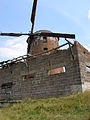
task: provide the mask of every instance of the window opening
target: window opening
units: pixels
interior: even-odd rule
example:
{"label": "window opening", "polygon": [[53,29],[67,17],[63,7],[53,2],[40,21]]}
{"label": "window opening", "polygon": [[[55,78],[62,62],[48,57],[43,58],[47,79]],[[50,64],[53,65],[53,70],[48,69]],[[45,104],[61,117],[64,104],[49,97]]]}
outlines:
{"label": "window opening", "polygon": [[48,48],[44,48],[44,51],[48,51]]}
{"label": "window opening", "polygon": [[48,71],[48,75],[52,75],[64,73],[66,72],[66,67],[61,67],[53,69],[52,69]]}
{"label": "window opening", "polygon": [[8,95],[8,97],[10,97],[13,84],[12,82],[8,82],[10,83],[5,83],[1,85],[1,88],[2,94]]}
{"label": "window opening", "polygon": [[31,74],[23,75],[22,78],[23,76],[23,80],[27,80],[32,79],[35,77],[35,73],[33,73]]}
{"label": "window opening", "polygon": [[86,72],[89,73],[90,73],[90,66],[86,66]]}
{"label": "window opening", "polygon": [[47,37],[43,37],[43,43],[46,43],[47,41]]}

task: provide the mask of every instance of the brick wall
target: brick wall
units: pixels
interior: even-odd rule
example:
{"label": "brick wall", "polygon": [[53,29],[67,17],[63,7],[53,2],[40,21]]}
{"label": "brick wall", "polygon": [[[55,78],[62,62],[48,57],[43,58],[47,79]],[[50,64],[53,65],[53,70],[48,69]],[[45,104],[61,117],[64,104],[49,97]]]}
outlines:
{"label": "brick wall", "polygon": [[[45,52],[45,48],[48,50],[50,50],[59,46],[58,41],[58,39],[56,38],[50,37],[42,38],[44,37],[38,38],[38,36],[35,40],[34,44],[33,42],[32,53],[34,55],[40,53]],[[44,40],[45,38],[46,40],[47,41]]]}
{"label": "brick wall", "polygon": [[90,90],[90,52],[81,45],[80,43],[76,42],[75,41],[75,45],[76,45],[78,49],[78,54],[79,62],[81,77],[82,87],[82,91],[89,90]]}
{"label": "brick wall", "polygon": [[[16,64],[9,65],[8,67],[4,67],[3,69],[0,69],[0,99],[22,99],[26,97],[35,98],[39,98],[56,97],[62,95],[69,95],[76,92],[81,91],[82,93],[82,84],[84,80],[85,82],[86,78],[88,82],[88,75],[84,74],[85,67],[85,63],[90,64],[90,58],[82,52],[79,46],[75,43],[73,47],[72,48],[74,56],[74,60],[73,60],[70,49],[62,50],[58,50],[48,55],[41,56],[28,58],[27,60],[23,62],[23,61]],[[49,71],[52,70],[59,68],[64,66],[65,70],[65,71],[61,73],[53,74],[49,74]],[[83,61],[86,61],[84,64]]]}

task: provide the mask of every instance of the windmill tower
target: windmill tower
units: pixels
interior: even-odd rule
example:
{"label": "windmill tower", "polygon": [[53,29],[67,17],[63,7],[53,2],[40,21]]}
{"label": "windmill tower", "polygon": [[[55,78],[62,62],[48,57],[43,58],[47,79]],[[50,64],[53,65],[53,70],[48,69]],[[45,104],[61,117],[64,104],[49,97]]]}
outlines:
{"label": "windmill tower", "polygon": [[[27,52],[29,54],[36,54],[44,52],[54,48],[58,46],[59,45],[58,42],[58,38],[56,38],[45,36],[37,36],[35,37],[29,37],[27,40],[28,45]],[[34,0],[33,5],[31,17],[32,26],[31,31],[32,35],[33,33],[34,26],[35,20],[36,10],[37,4],[37,0]],[[37,33],[35,34],[44,33],[51,33],[51,31],[45,30],[41,30],[34,33]]]}
{"label": "windmill tower", "polygon": [[[31,44],[33,45],[31,46],[29,51],[27,52],[30,54],[35,55],[33,54],[43,53],[54,48],[58,47],[59,46],[58,39],[57,37],[50,37],[40,36],[42,37],[38,36],[33,38],[34,40],[35,41]],[[45,30],[41,30],[36,32],[37,33],[45,33],[43,32],[48,33],[53,33],[51,31]],[[28,44],[29,40],[29,38],[27,41]]]}

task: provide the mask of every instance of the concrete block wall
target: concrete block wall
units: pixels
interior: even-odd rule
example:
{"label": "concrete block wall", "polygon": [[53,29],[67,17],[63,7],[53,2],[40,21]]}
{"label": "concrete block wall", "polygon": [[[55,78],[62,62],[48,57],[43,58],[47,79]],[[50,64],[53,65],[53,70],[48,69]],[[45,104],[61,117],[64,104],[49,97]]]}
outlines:
{"label": "concrete block wall", "polygon": [[[24,61],[14,64],[10,65],[7,67],[2,68],[4,69],[0,69],[0,99],[14,99],[14,100],[18,99],[22,99],[26,97],[35,98],[40,98],[55,97],[67,95],[78,92],[78,91],[82,92],[82,84],[83,78],[81,68],[83,63],[82,61],[80,65],[81,53],[82,52],[79,52],[78,46],[75,44],[72,48],[74,56],[74,60],[73,60],[70,49],[62,50],[58,50],[53,53],[46,55],[35,57],[31,57],[27,59],[27,60],[23,62]],[[65,71],[61,73],[49,74],[49,71],[52,70],[59,68],[61,68],[64,67],[65,69]],[[10,85],[11,83],[11,87]]]}

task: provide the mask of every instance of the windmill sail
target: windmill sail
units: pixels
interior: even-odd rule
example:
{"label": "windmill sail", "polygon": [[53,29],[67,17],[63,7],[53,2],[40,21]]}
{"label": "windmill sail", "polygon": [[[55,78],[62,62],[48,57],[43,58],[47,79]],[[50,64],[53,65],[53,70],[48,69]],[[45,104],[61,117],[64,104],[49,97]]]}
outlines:
{"label": "windmill sail", "polygon": [[31,33],[33,33],[34,25],[35,18],[36,12],[37,0],[34,0],[33,5],[31,17],[32,26],[31,31]]}

